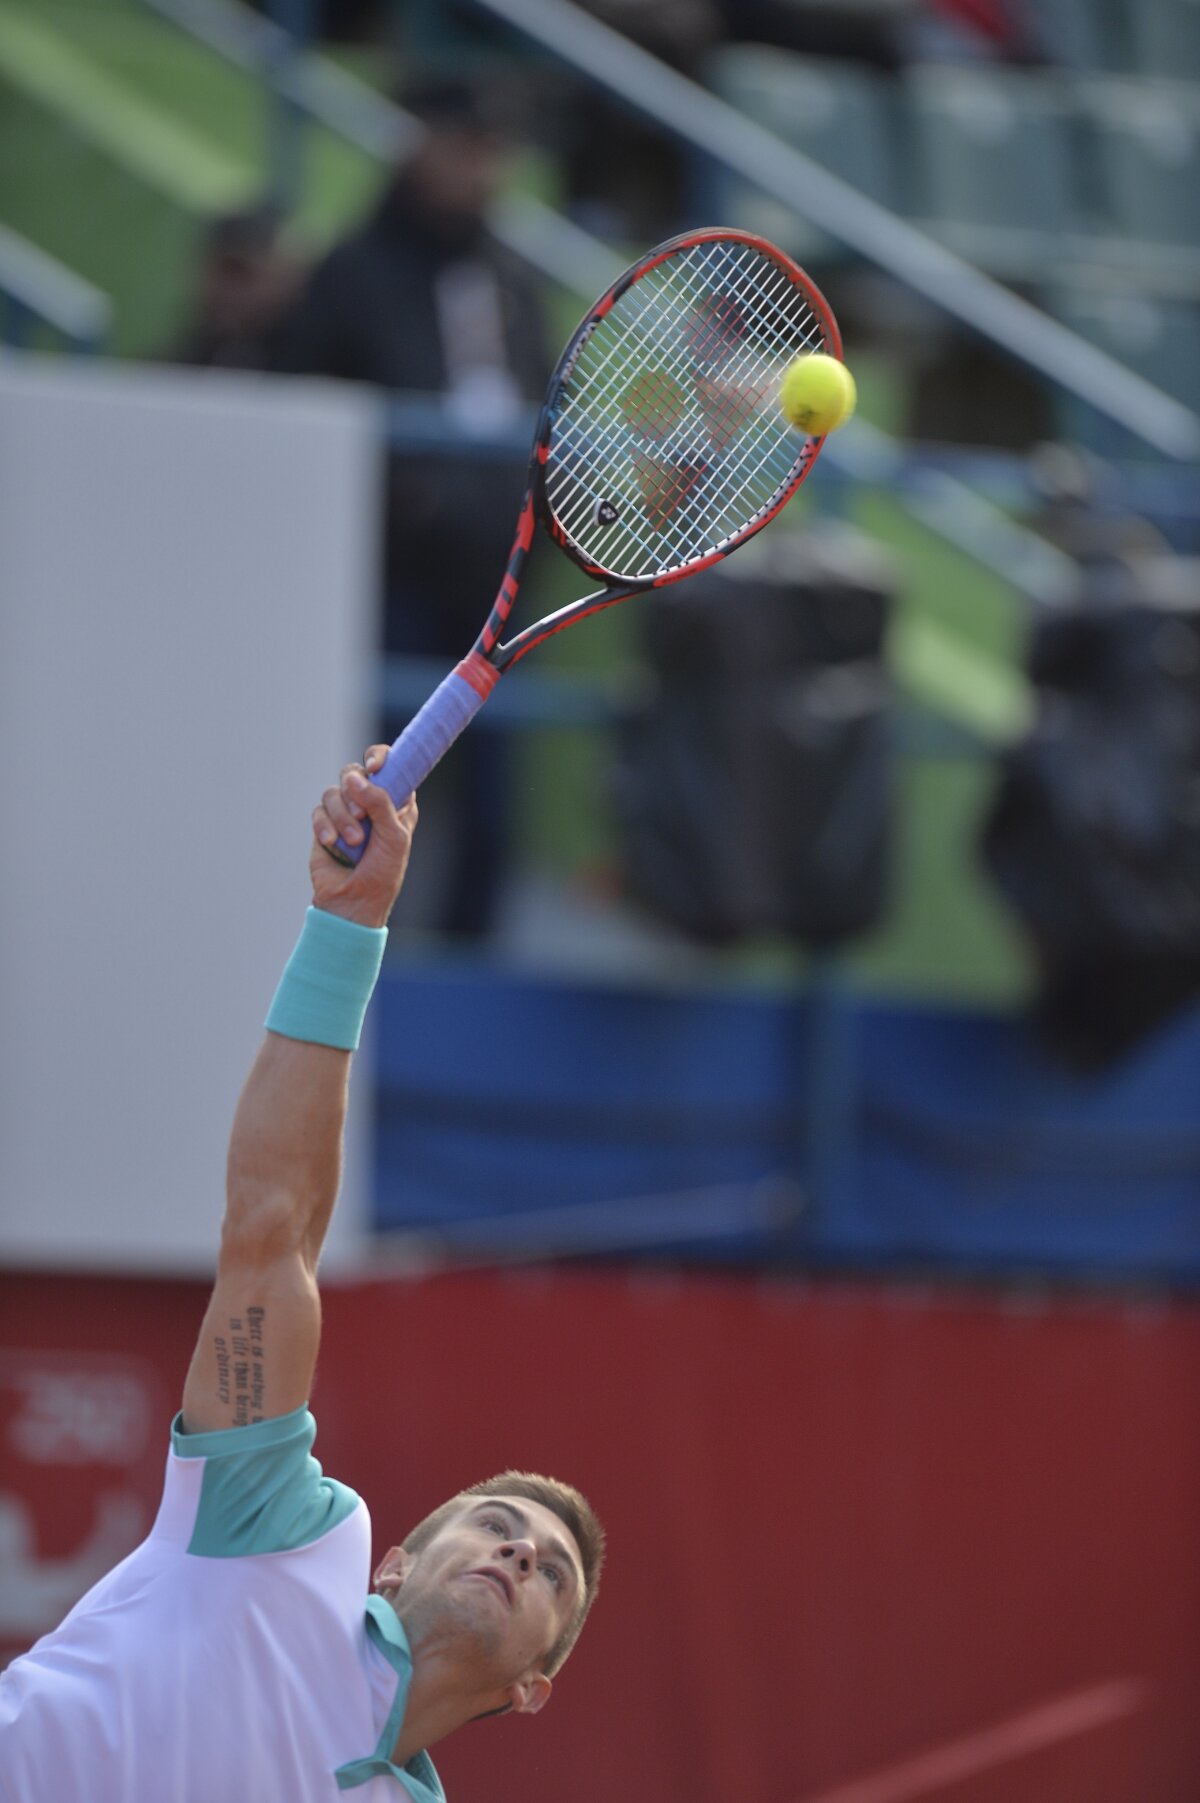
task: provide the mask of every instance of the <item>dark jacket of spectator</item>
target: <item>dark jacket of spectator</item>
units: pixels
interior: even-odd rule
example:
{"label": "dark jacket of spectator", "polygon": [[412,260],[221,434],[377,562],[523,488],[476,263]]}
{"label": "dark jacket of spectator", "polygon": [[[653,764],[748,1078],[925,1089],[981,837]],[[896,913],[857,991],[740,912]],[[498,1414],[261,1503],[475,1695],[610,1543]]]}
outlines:
{"label": "dark jacket of spectator", "polygon": [[[277,365],[295,373],[316,373],[442,397],[449,422],[472,434],[519,424],[541,397],[549,368],[539,295],[532,277],[492,236],[478,212],[449,212],[439,202],[424,168],[397,177],[372,218],[320,263],[282,336]],[[392,458],[385,567],[389,596],[386,637],[391,648],[460,655],[469,648],[503,575],[524,481],[525,458],[400,456]]]}

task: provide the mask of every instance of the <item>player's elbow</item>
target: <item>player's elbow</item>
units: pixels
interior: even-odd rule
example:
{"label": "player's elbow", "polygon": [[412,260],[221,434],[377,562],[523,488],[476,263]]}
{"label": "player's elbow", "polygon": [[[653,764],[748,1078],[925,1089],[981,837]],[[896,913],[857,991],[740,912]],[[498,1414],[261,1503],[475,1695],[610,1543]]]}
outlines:
{"label": "player's elbow", "polygon": [[304,1249],[312,1209],[301,1199],[276,1186],[231,1186],[222,1227],[220,1256],[222,1263],[268,1265]]}

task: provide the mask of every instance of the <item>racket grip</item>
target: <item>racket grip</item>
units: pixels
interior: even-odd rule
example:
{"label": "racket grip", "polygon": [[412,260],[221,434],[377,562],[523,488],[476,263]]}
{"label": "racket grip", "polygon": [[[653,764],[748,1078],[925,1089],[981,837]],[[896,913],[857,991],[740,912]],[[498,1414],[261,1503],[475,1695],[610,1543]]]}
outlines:
{"label": "racket grip", "polygon": [[[486,701],[501,672],[474,651],[445,678],[391,746],[384,763],[370,780],[386,789],[397,808],[416,790]],[[371,821],[365,817],[360,823],[364,836],[358,844],[349,845],[340,837],[328,851],[338,862],[356,867],[365,852],[370,837]]]}

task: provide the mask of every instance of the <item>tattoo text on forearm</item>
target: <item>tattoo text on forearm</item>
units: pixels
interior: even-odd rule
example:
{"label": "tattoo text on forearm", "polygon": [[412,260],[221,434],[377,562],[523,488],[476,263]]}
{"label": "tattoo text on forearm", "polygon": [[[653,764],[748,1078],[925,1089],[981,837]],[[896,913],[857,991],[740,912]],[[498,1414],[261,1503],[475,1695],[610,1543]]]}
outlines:
{"label": "tattoo text on forearm", "polygon": [[262,1420],[265,1388],[265,1309],[252,1305],[243,1316],[230,1317],[228,1338],[222,1334],[213,1337],[217,1376],[216,1396],[220,1403],[233,1406],[233,1422],[235,1426],[248,1425]]}

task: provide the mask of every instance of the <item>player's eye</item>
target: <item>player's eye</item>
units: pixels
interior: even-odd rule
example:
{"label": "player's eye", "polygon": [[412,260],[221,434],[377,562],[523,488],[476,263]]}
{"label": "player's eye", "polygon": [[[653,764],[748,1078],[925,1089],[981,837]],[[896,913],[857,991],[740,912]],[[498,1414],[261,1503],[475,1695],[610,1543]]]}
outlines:
{"label": "player's eye", "polygon": [[506,1533],[507,1524],[499,1518],[493,1517],[481,1518],[481,1524],[485,1529],[494,1530],[502,1536]]}
{"label": "player's eye", "polygon": [[544,1565],[542,1570],[550,1579],[553,1586],[557,1589],[561,1589],[563,1580],[562,1575],[558,1568],[553,1565]]}

